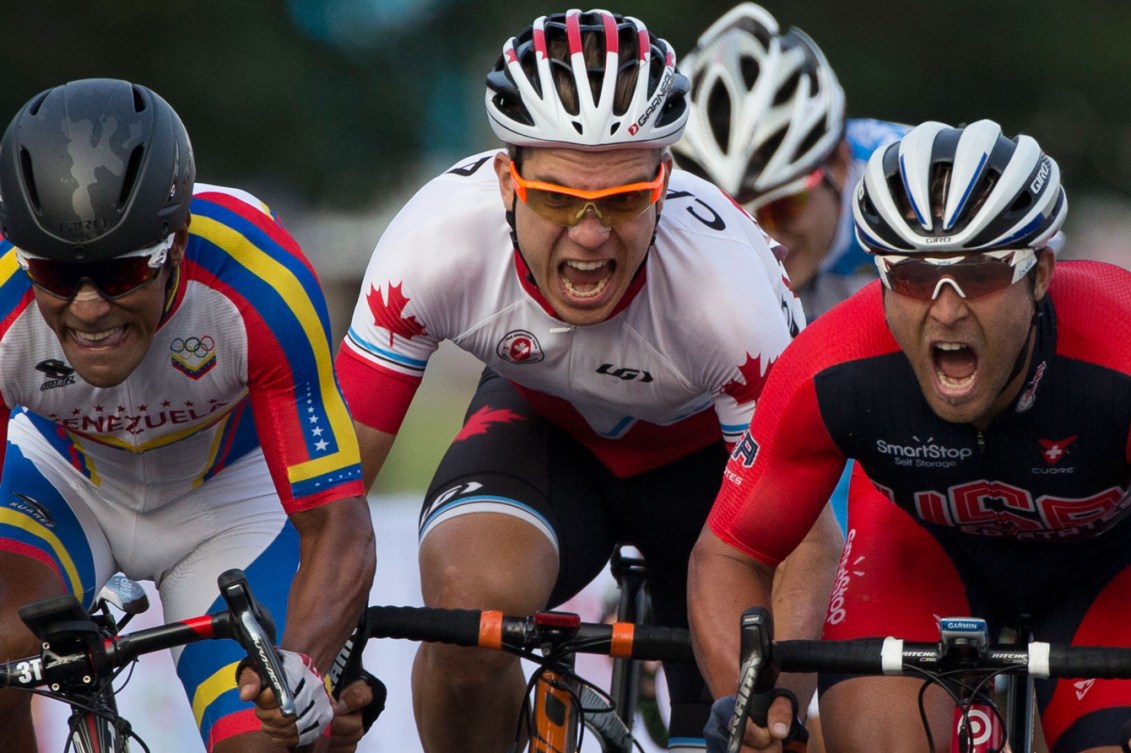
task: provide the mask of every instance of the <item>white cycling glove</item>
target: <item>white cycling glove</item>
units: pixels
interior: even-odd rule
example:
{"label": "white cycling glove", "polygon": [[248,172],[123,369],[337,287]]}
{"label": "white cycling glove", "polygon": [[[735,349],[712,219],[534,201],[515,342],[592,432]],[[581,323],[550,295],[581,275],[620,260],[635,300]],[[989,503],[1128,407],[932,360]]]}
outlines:
{"label": "white cycling glove", "polygon": [[277,649],[287,683],[294,697],[296,710],[296,723],[300,746],[308,745],[320,737],[333,718],[331,703],[323,678],[309,657],[301,653]]}

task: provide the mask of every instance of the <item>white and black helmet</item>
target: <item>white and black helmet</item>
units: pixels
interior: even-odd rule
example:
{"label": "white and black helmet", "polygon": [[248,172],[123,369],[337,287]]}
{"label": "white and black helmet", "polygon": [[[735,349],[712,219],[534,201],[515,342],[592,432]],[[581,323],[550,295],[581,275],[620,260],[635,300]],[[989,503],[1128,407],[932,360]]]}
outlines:
{"label": "white and black helmet", "polygon": [[821,50],[804,32],[794,28],[782,33],[772,15],[760,6],[747,2],[730,9],[702,34],[695,49],[684,57],[680,67],[692,82],[692,107],[684,137],[673,149],[681,166],[708,178],[744,204],[758,206],[801,189],[807,176],[827,160],[844,134],[845,94]]}
{"label": "white and black helmet", "polygon": [[990,251],[999,249],[1044,248],[1062,226],[1068,207],[1057,164],[1029,135],[1006,138],[997,122],[982,120],[958,129],[939,122],[926,122],[912,129],[900,140],[873,153],[857,188],[853,205],[857,237],[863,246],[875,253],[910,254],[932,252]]}
{"label": "white and black helmet", "polygon": [[0,142],[0,232],[16,246],[34,254],[62,261],[85,262],[109,258],[154,245],[182,227],[188,217],[195,178],[195,164],[189,139],[181,120],[166,101],[146,87],[115,79],[83,79],[55,87],[33,97],[14,117]]}
{"label": "white and black helmet", "polygon": [[[582,11],[574,9],[537,18],[534,23],[504,44],[502,54],[486,78],[486,107],[492,129],[503,142],[517,146],[557,146],[593,150],[633,147],[660,148],[679,140],[688,115],[688,81],[676,68],[674,51],[668,43],[649,32],[641,20],[600,10]],[[585,50],[596,50],[600,63],[587,66]],[[628,92],[618,95],[618,90],[628,87]]]}

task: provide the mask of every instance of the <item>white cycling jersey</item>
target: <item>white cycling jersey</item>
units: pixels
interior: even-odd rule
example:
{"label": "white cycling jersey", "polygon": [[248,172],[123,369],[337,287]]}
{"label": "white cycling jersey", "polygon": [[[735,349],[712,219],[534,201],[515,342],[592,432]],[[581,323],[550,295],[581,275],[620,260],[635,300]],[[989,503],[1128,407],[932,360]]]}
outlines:
{"label": "white cycling jersey", "polygon": [[383,431],[396,432],[432,353],[445,338],[473,354],[521,389],[535,408],[589,446],[617,475],[628,476],[682,456],[722,437],[733,443],[748,425],[768,367],[804,323],[800,301],[791,293],[777,253],[781,250],[746,213],[716,187],[682,170],[673,171],[654,242],[637,278],[609,320],[589,326],[572,326],[561,321],[535,286],[513,244],[492,163],[495,151],[469,157],[423,187],[392,221],[378,243],[367,270],[353,320],[338,359],[339,378],[356,420]]}

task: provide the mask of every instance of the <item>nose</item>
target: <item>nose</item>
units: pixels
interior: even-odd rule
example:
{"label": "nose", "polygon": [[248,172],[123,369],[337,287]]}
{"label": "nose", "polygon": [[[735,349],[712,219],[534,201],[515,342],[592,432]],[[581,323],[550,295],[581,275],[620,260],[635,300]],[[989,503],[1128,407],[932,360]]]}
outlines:
{"label": "nose", "polygon": [[69,304],[71,311],[79,318],[92,320],[103,314],[111,305],[91,282],[86,281],[81,286]]}
{"label": "nose", "polygon": [[579,245],[587,247],[595,247],[603,244],[611,232],[611,228],[604,226],[599,218],[595,205],[590,203],[583,209],[579,220],[572,226],[568,228],[568,233],[571,240]]}
{"label": "nose", "polygon": [[943,278],[938,285],[936,297],[932,302],[930,309],[931,316],[942,323],[949,324],[957,321],[970,314],[966,299],[960,295],[958,287],[947,278]]}

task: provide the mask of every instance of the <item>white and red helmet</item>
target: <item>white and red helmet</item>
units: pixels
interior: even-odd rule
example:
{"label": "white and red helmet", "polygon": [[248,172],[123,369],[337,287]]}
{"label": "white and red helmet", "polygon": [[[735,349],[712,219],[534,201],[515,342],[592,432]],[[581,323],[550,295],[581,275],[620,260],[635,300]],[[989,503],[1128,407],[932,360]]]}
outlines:
{"label": "white and red helmet", "polygon": [[[655,36],[637,19],[600,10],[573,10],[543,16],[504,44],[502,54],[486,78],[486,106],[492,130],[505,143],[516,146],[563,147],[596,150],[623,148],[662,148],[679,140],[688,116],[688,81],[676,68],[675,53],[667,42]],[[597,50],[598,64],[586,63],[586,50]]]}

